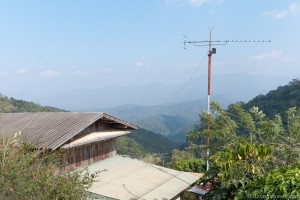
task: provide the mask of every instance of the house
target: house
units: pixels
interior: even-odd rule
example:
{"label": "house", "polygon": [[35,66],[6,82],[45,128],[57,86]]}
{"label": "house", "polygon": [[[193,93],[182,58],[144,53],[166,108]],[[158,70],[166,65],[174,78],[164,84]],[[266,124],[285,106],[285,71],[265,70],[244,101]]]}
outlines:
{"label": "house", "polygon": [[39,113],[0,113],[0,132],[6,136],[13,135],[20,130],[24,139],[30,143],[37,145],[37,147],[47,149],[51,151],[60,150],[64,152],[64,161],[66,164],[63,170],[69,170],[88,166],[89,172],[103,171],[97,179],[98,179],[87,192],[94,196],[97,199],[151,199],[178,199],[181,192],[199,179],[203,175],[174,170],[146,163],[136,159],[117,155],[116,148],[116,138],[128,134],[133,130],[137,130],[137,126],[121,120],[102,112],[87,113],[71,112],[43,112]]}
{"label": "house", "polygon": [[65,151],[65,156],[64,160],[67,164],[65,170],[73,169],[76,167],[84,167],[90,164],[116,155],[116,138],[129,133],[133,130],[137,130],[137,127],[131,124],[101,112],[90,113],[68,112],[42,112],[38,113],[0,113],[0,130],[2,134],[8,135],[8,134],[12,135],[21,130],[23,138],[30,143],[35,144],[40,148],[48,149],[53,151],[59,149]]}

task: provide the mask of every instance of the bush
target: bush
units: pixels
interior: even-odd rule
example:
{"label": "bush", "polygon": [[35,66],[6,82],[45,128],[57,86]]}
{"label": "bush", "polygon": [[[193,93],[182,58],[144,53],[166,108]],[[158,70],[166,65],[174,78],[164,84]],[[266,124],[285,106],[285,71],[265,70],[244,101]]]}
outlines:
{"label": "bush", "polygon": [[35,147],[20,140],[20,138],[17,133],[14,138],[5,138],[0,135],[0,199],[29,199],[33,200],[40,199],[82,199],[86,198],[84,190],[92,185],[94,174],[89,174],[88,171],[84,171],[60,172],[61,162],[61,156],[59,152],[50,152],[36,149]]}
{"label": "bush", "polygon": [[195,159],[197,158],[193,158],[189,159],[180,161],[172,161],[171,164],[171,168],[182,171],[191,172],[195,172],[199,173],[200,172],[205,172],[205,162],[203,160]]}
{"label": "bush", "polygon": [[300,163],[295,164],[297,165],[278,168],[273,170],[262,177],[256,177],[253,181],[249,183],[244,191],[239,193],[238,197],[242,198],[270,199],[280,198],[281,199],[300,199]]}

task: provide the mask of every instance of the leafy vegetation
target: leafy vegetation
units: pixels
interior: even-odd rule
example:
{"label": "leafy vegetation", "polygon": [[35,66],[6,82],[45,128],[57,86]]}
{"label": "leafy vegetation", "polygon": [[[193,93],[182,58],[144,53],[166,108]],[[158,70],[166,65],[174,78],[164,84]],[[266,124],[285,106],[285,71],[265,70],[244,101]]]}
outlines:
{"label": "leafy vegetation", "polygon": [[170,167],[177,170],[189,172],[205,172],[205,162],[202,160],[198,159],[194,157],[194,154],[187,150],[183,150],[181,151],[176,149],[174,150],[173,150],[171,154],[171,158]]}
{"label": "leafy vegetation", "polygon": [[[212,102],[211,106],[213,114],[209,115],[204,111],[201,115],[201,122],[210,125],[210,131],[205,130],[199,131],[193,131],[189,133],[189,137],[194,138],[201,138],[205,137],[209,134],[213,144],[209,147],[211,154],[210,161],[212,165],[211,170],[207,172],[202,181],[212,183],[214,189],[205,197],[209,199],[227,199],[238,198],[238,194],[247,194],[247,190],[252,191],[251,186],[253,180],[258,180],[262,177],[267,179],[267,175],[272,176],[276,171],[272,173],[272,169],[277,168],[291,166],[295,166],[300,160],[300,110],[295,108],[291,108],[286,111],[286,118],[288,121],[286,128],[283,124],[280,115],[275,115],[273,119],[266,118],[265,114],[256,107],[251,108],[249,111],[244,110],[241,104],[231,104],[226,112],[217,104]],[[206,152],[208,146],[202,145],[193,145],[194,149]],[[287,183],[283,182],[278,182],[274,187],[282,188]],[[285,195],[292,195],[288,191]],[[219,181],[213,181],[217,177]]]}
{"label": "leafy vegetation", "polygon": [[20,139],[20,135],[16,134],[14,138],[4,138],[0,135],[0,199],[10,199],[14,200],[21,199],[30,199],[34,200],[41,199],[86,199],[87,195],[83,191],[90,187],[96,174],[90,174],[86,171],[59,172],[59,170],[62,165],[60,161],[61,159],[59,152],[51,153],[36,149],[34,146],[25,143]]}
{"label": "leafy vegetation", "polygon": [[287,199],[300,199],[300,163],[294,164],[296,165],[277,168],[271,171],[264,176],[255,177],[253,181],[252,181],[246,186],[245,190],[238,193],[237,197],[241,199],[248,199],[252,198],[261,199],[274,199],[278,198]]}
{"label": "leafy vegetation", "polygon": [[172,161],[171,166],[171,168],[182,171],[191,172],[205,172],[205,162],[203,160],[195,159],[197,158],[192,158],[190,159],[178,161]]}
{"label": "leafy vegetation", "polygon": [[8,113],[17,112],[54,112],[65,111],[63,110],[47,106],[43,106],[36,104],[32,102],[22,101],[24,100],[18,100],[11,97],[12,98],[9,98],[5,96],[0,93],[0,112]]}
{"label": "leafy vegetation", "polygon": [[143,159],[144,162],[157,165],[164,166],[164,161],[159,155],[147,154]]}
{"label": "leafy vegetation", "polygon": [[128,155],[133,157],[142,158],[146,162],[154,164],[157,164],[165,166],[170,160],[170,152],[174,149],[178,148],[179,145],[169,140],[163,136],[159,134],[141,128],[126,136],[121,137],[117,139],[117,150],[118,154],[124,155]]}
{"label": "leafy vegetation", "polygon": [[146,154],[145,149],[133,139],[132,139],[128,137],[118,137],[117,140],[116,144],[117,146],[117,150],[118,154],[123,155],[128,155],[132,157],[135,157],[140,158],[145,156]]}

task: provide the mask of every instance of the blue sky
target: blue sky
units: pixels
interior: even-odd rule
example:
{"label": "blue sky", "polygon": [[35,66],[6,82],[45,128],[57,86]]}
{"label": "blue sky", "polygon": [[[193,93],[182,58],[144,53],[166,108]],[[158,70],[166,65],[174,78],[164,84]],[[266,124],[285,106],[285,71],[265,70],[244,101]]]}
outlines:
{"label": "blue sky", "polygon": [[300,1],[278,0],[251,0],[246,1],[230,0],[118,0],[54,0],[50,1],[32,0],[21,1],[11,0],[0,0],[0,93],[21,98],[28,92],[37,96],[48,91],[67,91],[90,88],[98,88],[110,86],[139,85],[156,82],[167,84],[181,84],[194,77],[202,75],[207,73],[207,48],[189,46],[183,50],[184,35],[188,40],[209,40],[209,29],[213,27],[212,35],[215,40],[229,39],[238,40],[271,40],[271,43],[258,44],[250,43],[229,44],[225,46],[217,46],[217,53],[213,58],[213,75],[240,73],[271,76],[280,75],[295,78],[300,78]]}

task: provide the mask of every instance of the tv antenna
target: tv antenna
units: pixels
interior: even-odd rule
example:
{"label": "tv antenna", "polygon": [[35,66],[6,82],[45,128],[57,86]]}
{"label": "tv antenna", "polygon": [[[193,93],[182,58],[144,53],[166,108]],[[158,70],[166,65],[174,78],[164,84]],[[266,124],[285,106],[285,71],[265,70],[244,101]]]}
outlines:
{"label": "tv antenna", "polygon": [[[207,107],[207,114],[210,115],[210,98],[211,90],[210,92],[211,86],[211,69],[212,55],[217,53],[216,52],[216,48],[215,48],[211,46],[222,45],[226,45],[229,43],[247,43],[245,42],[252,43],[266,43],[266,42],[270,43],[272,41],[268,40],[212,40],[212,30],[210,30],[210,39],[208,40],[193,41],[185,40],[184,38],[184,50],[187,44],[188,44],[199,47],[207,46],[209,47],[208,54],[208,78]],[[205,142],[207,149],[206,168],[208,172],[209,168],[209,158],[210,152],[209,148],[210,144],[210,136],[209,138],[210,125],[211,124],[207,123],[207,132]]]}

